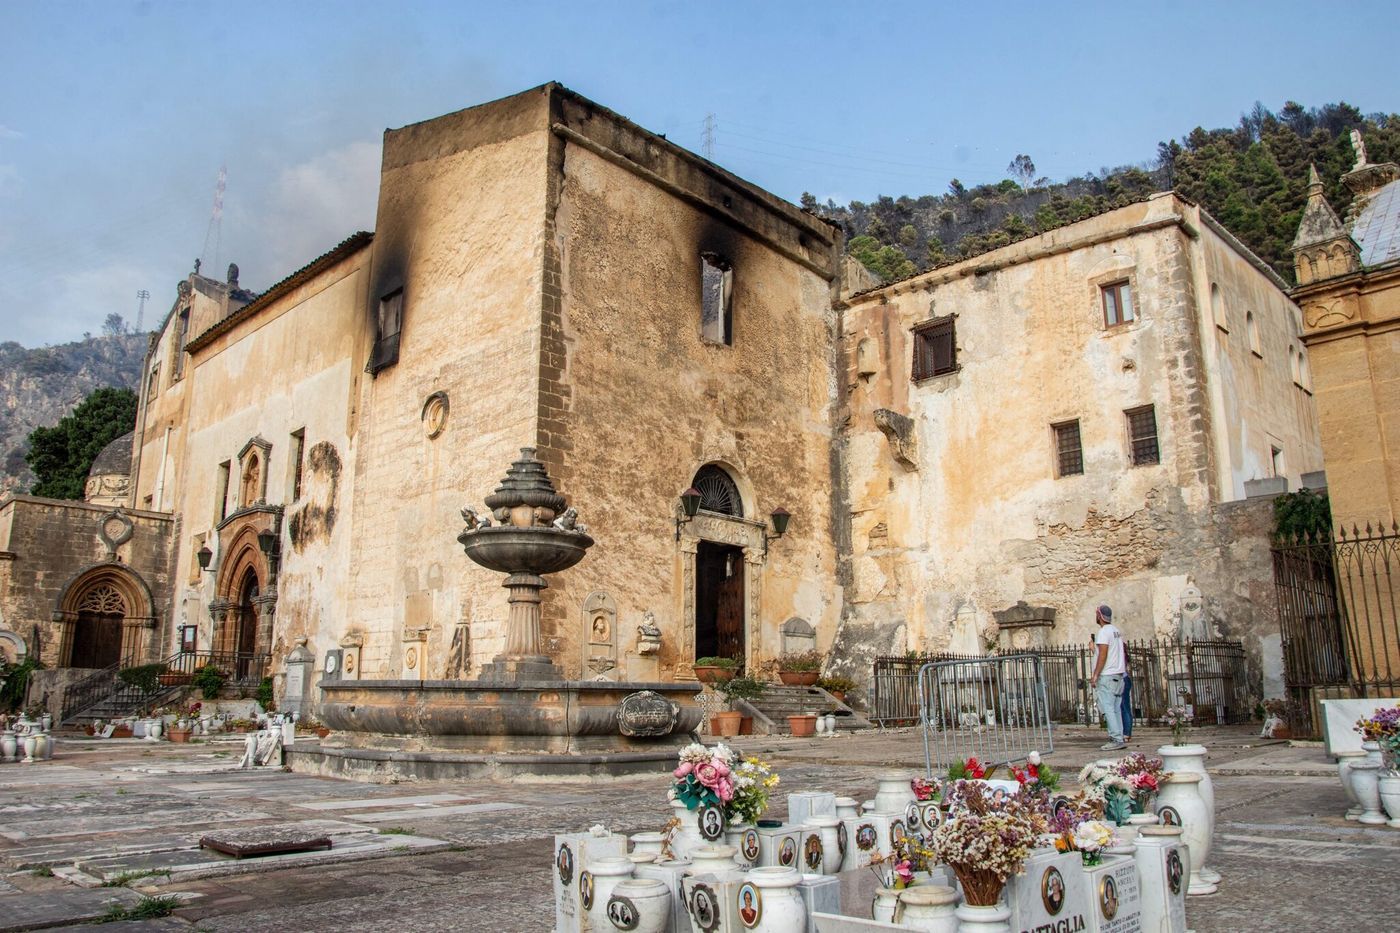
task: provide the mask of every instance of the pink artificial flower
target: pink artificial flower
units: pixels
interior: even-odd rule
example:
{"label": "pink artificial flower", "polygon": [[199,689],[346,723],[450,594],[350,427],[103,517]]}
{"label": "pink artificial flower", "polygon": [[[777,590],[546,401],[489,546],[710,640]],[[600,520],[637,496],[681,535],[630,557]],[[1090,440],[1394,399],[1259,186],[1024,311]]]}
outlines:
{"label": "pink artificial flower", "polygon": [[729,766],[721,760],[715,759],[713,765],[717,772],[722,776],[728,776],[731,772]]}
{"label": "pink artificial flower", "polygon": [[673,776],[677,779],[681,779],[690,774],[693,769],[693,763],[689,762],[682,762],[673,772]]}
{"label": "pink artificial flower", "polygon": [[694,770],[694,774],[699,783],[708,788],[715,789],[723,776],[714,762],[701,762]]}
{"label": "pink artificial flower", "polygon": [[899,880],[905,885],[912,883],[914,879],[914,874],[910,861],[906,859],[896,864],[894,871]]}
{"label": "pink artificial flower", "polygon": [[727,777],[721,779],[718,785],[715,789],[722,802],[729,802],[733,798],[735,789],[732,781]]}

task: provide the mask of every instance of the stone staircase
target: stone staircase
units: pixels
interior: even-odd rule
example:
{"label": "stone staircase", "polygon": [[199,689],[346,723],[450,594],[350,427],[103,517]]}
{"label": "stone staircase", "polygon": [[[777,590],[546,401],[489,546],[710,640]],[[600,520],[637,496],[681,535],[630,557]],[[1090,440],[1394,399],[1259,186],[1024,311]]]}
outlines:
{"label": "stone staircase", "polygon": [[869,728],[873,725],[860,714],[834,697],[824,689],[817,687],[769,685],[762,697],[751,701],[736,701],[735,708],[754,719],[754,734],[785,734],[789,732],[787,716],[810,713],[835,714],[837,729],[846,730]]}

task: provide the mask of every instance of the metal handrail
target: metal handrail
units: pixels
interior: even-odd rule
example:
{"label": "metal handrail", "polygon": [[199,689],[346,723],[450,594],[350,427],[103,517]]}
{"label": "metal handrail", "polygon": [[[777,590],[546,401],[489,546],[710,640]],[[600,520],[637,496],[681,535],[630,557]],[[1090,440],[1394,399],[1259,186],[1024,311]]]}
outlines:
{"label": "metal handrail", "polygon": [[[133,665],[128,663],[112,665],[87,677],[65,689],[60,722],[66,722],[87,710],[104,703],[112,703],[127,708],[152,705],[161,698],[187,686],[189,682],[163,683],[154,691],[146,691],[137,685],[127,683],[120,678],[120,670]],[[228,683],[242,685],[257,684],[266,676],[270,663],[270,655],[246,652],[182,651],[171,655],[163,661],[162,677],[170,674],[185,675],[191,679],[198,670],[212,663],[228,674]]]}

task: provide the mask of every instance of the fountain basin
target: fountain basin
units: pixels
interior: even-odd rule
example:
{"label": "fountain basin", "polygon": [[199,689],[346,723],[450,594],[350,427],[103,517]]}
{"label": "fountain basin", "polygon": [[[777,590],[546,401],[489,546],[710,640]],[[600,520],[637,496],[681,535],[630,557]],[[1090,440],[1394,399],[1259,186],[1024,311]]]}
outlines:
{"label": "fountain basin", "polygon": [[[704,714],[696,701],[703,686],[696,684],[587,681],[522,681],[514,682],[365,680],[320,682],[322,702],[317,716],[334,731],[314,747],[299,740],[287,757],[294,771],[375,779],[395,778],[444,779],[471,777],[509,777],[526,774],[581,778],[655,772],[674,768],[676,749],[694,740]],[[650,690],[676,706],[674,723],[665,734],[643,738],[621,734],[617,709],[625,696]]]}
{"label": "fountain basin", "polygon": [[467,556],[476,563],[488,569],[508,574],[525,574],[542,575],[561,571],[576,565],[585,555],[586,551],[594,542],[590,536],[582,532],[557,529],[550,526],[519,527],[507,525],[482,528],[464,532],[457,537]]}

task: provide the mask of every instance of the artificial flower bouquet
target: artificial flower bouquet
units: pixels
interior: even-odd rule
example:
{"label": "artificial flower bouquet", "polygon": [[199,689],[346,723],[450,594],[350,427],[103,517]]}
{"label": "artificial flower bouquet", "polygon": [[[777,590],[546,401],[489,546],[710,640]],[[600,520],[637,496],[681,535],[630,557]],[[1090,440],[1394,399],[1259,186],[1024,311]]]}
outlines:
{"label": "artificial flower bouquet", "polygon": [[995,774],[997,766],[993,765],[989,767],[983,764],[975,757],[971,757],[963,761],[956,761],[951,764],[948,770],[948,781],[989,779]]}
{"label": "artificial flower bouquet", "polygon": [[895,889],[903,889],[915,884],[918,872],[929,872],[937,862],[937,856],[929,846],[917,837],[911,835],[903,838],[895,843],[893,854],[886,858],[873,861],[871,866],[884,886]]}
{"label": "artificial flower bouquet", "polygon": [[680,765],[672,772],[676,781],[669,793],[670,799],[682,801],[690,811],[711,804],[726,806],[735,796],[734,753],[721,743],[711,748],[699,743],[693,743],[681,749],[678,755]]}
{"label": "artificial flower bouquet", "polygon": [[1008,877],[1022,873],[1025,861],[1047,824],[1037,804],[1019,795],[1007,795],[998,801],[989,787],[976,781],[958,780],[946,789],[948,796],[959,803],[955,813],[931,835],[929,849],[935,859],[952,867],[962,885],[966,904],[982,906],[995,906]]}
{"label": "artificial flower bouquet", "polygon": [[917,801],[924,802],[938,800],[940,796],[940,787],[938,781],[917,777],[911,780],[911,789]]}
{"label": "artificial flower bouquet", "polygon": [[1104,821],[1091,819],[1079,822],[1073,829],[1060,835],[1057,839],[1056,848],[1060,851],[1079,851],[1085,867],[1101,864],[1104,850],[1118,844],[1118,840],[1114,833],[1114,828]]}
{"label": "artificial flower bouquet", "polygon": [[755,757],[746,757],[733,767],[730,774],[733,791],[725,806],[725,818],[731,824],[740,822],[755,823],[767,809],[770,791],[779,784],[780,779],[767,763]]}
{"label": "artificial flower bouquet", "polygon": [[1148,811],[1154,798],[1163,783],[1171,777],[1170,773],[1165,771],[1163,759],[1138,753],[1132,753],[1119,760],[1114,766],[1115,772],[1127,781],[1130,787],[1131,805],[1134,813],[1144,813]]}
{"label": "artificial flower bouquet", "polygon": [[1381,749],[1386,769],[1393,772],[1397,770],[1397,762],[1400,762],[1400,706],[1386,708],[1379,708],[1368,718],[1359,719],[1354,727],[1364,740],[1377,742]]}
{"label": "artificial flower bouquet", "polygon": [[1027,790],[1045,794],[1052,793],[1059,789],[1060,773],[1044,763],[1038,751],[1033,751],[1028,755],[1026,767],[1022,768],[1011,765],[1010,769],[1012,777]]}
{"label": "artificial flower bouquet", "polygon": [[1185,734],[1188,728],[1192,723],[1192,717],[1185,706],[1178,705],[1167,708],[1163,717],[1163,723],[1172,729],[1173,739],[1173,745],[1185,745]]}

